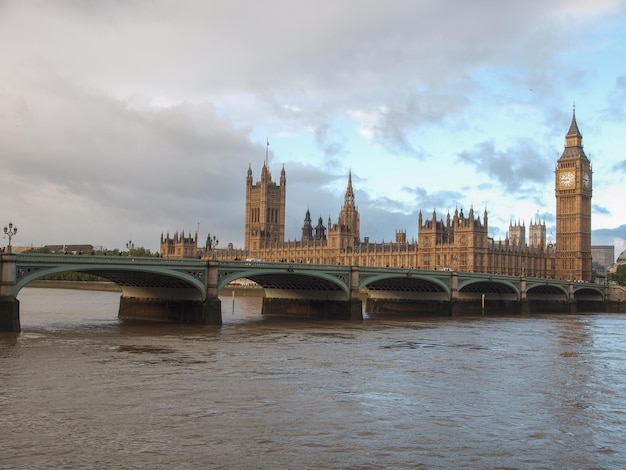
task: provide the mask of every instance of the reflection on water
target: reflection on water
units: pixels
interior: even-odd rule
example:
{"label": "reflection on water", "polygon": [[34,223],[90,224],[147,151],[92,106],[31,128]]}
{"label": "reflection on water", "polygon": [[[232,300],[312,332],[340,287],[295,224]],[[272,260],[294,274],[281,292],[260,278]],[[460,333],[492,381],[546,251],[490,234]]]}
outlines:
{"label": "reflection on water", "polygon": [[626,416],[622,406],[626,401],[626,317],[613,315],[557,316],[331,322],[261,318],[259,296],[237,296],[222,298],[224,326],[211,326],[119,324],[116,317],[120,294],[46,289],[24,289],[20,294],[23,333],[0,335],[0,427],[3,431],[0,468],[569,468],[618,468],[626,465]]}

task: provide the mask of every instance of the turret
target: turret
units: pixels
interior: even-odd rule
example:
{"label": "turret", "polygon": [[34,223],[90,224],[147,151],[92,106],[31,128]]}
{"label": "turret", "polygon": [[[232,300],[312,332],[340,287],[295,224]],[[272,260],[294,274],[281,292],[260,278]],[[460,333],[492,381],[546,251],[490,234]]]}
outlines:
{"label": "turret", "polygon": [[309,241],[313,239],[313,228],[311,222],[310,211],[307,209],[305,216],[303,228],[302,226],[302,233],[301,242],[305,242]]}

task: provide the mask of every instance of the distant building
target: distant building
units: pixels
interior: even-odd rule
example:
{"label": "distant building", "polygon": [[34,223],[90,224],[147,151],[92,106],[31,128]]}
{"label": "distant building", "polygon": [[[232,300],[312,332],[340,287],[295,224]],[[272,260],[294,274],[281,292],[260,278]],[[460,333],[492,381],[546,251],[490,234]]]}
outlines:
{"label": "distant building", "polygon": [[611,245],[602,245],[598,246],[591,246],[592,265],[597,274],[606,274],[608,270],[615,262],[615,247]]}
{"label": "distant building", "polygon": [[401,267],[415,269],[452,269],[470,272],[479,272],[567,279],[591,280],[591,167],[582,147],[582,136],[578,128],[574,112],[565,140],[565,148],[556,165],[555,176],[556,220],[556,243],[547,242],[545,221],[531,220],[527,240],[525,222],[512,220],[506,240],[496,241],[488,235],[488,217],[486,207],[481,219],[471,206],[466,214],[461,208],[440,218],[434,210],[431,216],[425,216],[420,210],[417,223],[417,240],[407,241],[406,231],[396,230],[394,241],[375,243],[360,235],[360,217],[356,204],[350,171],[342,209],[334,224],[329,216],[326,226],[320,216],[315,227],[307,208],[299,240],[285,240],[286,173],[283,166],[278,184],[273,181],[266,161],[263,165],[260,180],[254,183],[251,166],[247,169],[243,250],[234,250],[231,244],[225,249],[215,247],[211,250],[193,250],[194,240],[175,235],[174,239],[161,236],[161,255],[167,257],[180,257],[185,253],[184,246],[188,245],[188,253],[218,259],[250,259],[279,262]]}
{"label": "distant building", "polygon": [[198,258],[198,234],[193,235],[189,234],[186,236],[184,231],[179,232],[175,232],[173,237],[170,237],[169,231],[165,237],[161,233],[160,250],[160,256],[167,258]]}
{"label": "distant building", "polygon": [[61,245],[45,245],[45,249],[46,247],[50,253],[55,253],[78,254],[85,254],[90,253],[94,251],[94,246],[89,244],[65,244]]}

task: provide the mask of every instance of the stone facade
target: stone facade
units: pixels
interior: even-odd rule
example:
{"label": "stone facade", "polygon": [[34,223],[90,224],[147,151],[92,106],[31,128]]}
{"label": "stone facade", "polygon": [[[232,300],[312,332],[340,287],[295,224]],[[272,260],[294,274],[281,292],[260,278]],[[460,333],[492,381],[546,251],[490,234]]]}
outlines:
{"label": "stone facade", "polygon": [[[253,243],[244,247],[244,258],[276,262],[334,264],[349,264],[365,266],[380,266],[419,269],[459,270],[469,272],[480,272],[547,277],[554,276],[554,247],[546,243],[546,233],[545,222],[533,221],[530,226],[531,237],[526,242],[524,225],[511,223],[510,232],[516,235],[497,242],[488,236],[488,218],[486,209],[481,218],[476,216],[472,207],[466,216],[461,208],[439,220],[435,211],[430,218],[425,218],[420,210],[418,217],[418,241],[407,242],[406,231],[396,231],[395,242],[371,243],[368,237],[360,238],[360,220],[354,197],[351,174],[349,174],[343,205],[336,223],[329,218],[327,226],[323,226],[321,217],[314,228],[308,209],[305,215],[301,239],[292,241],[270,241],[260,248]],[[220,252],[219,257],[228,258],[226,253]],[[250,200],[246,206],[252,205]]]}
{"label": "stone facade", "polygon": [[263,251],[275,244],[284,241],[285,225],[286,180],[284,167],[281,171],[280,180],[278,186],[272,179],[271,173],[265,163],[262,169],[260,181],[254,184],[251,166],[248,170],[246,182],[246,194],[244,240],[245,247],[255,251]]}
{"label": "stone facade", "polygon": [[[368,236],[361,238],[359,213],[356,204],[350,171],[342,208],[335,223],[329,218],[325,227],[320,216],[315,226],[307,209],[300,240],[284,241],[285,221],[286,175],[283,166],[278,184],[273,181],[268,167],[264,162],[260,180],[254,183],[252,169],[248,168],[246,186],[244,249],[216,249],[210,254],[217,259],[250,259],[274,262],[340,264],[450,270],[567,279],[591,280],[591,171],[589,162],[582,149],[582,139],[574,114],[566,139],[565,151],[557,163],[555,187],[557,220],[556,244],[546,240],[546,221],[531,220],[527,240],[525,222],[511,221],[507,238],[496,241],[488,235],[488,216],[486,208],[480,218],[471,206],[467,214],[458,209],[442,218],[434,210],[430,217],[419,212],[417,241],[407,242],[406,231],[396,231],[394,242],[371,243]],[[192,251],[193,239],[176,235],[172,241],[168,236],[161,239],[161,255],[178,257],[180,253],[189,253],[192,257],[203,256],[204,250]]]}
{"label": "stone facade", "polygon": [[184,231],[179,232],[175,232],[174,236],[170,237],[169,231],[165,237],[162,232],[161,236],[160,247],[160,256],[166,258],[196,258],[199,256],[198,243],[198,235],[196,232],[195,236],[190,234],[186,235]]}
{"label": "stone facade", "polygon": [[556,278],[590,280],[592,276],[591,237],[591,217],[592,173],[590,161],[585,154],[582,143],[582,136],[578,128],[574,112],[569,130],[566,136],[565,148],[557,163],[555,172],[556,218],[556,270],[555,274]]}

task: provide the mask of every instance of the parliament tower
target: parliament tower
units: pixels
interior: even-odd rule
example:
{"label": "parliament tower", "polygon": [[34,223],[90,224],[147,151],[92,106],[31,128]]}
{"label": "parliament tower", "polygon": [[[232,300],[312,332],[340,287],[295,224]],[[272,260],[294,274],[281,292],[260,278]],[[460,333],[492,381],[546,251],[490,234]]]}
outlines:
{"label": "parliament tower", "polygon": [[266,163],[264,163],[261,173],[261,179],[254,184],[250,165],[247,173],[246,188],[245,229],[244,249],[253,251],[262,250],[283,242],[285,237],[285,212],[286,190],[286,180],[284,166],[281,171],[280,180],[278,186],[273,180]]}
{"label": "parliament tower", "polygon": [[342,207],[336,224],[332,225],[329,217],[328,228],[328,235],[329,245],[334,248],[345,249],[351,249],[360,243],[360,219],[358,210],[356,206],[354,193],[352,183],[351,170],[348,179],[348,183],[344,198],[344,203]]}
{"label": "parliament tower", "polygon": [[582,142],[582,136],[578,128],[574,111],[570,127],[566,137],[565,148],[557,163],[555,173],[556,219],[556,271],[555,276],[560,279],[569,279],[590,281],[592,277],[591,242],[591,208],[592,186],[592,171],[590,162],[584,152]]}

